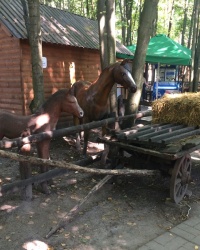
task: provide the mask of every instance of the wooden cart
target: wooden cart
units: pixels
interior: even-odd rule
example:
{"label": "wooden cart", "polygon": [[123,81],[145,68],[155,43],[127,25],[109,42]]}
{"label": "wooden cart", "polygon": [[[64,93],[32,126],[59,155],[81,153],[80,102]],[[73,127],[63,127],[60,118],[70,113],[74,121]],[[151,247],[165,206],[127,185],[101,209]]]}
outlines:
{"label": "wooden cart", "polygon": [[136,126],[131,129],[122,130],[114,133],[114,139],[105,139],[101,138],[100,141],[111,146],[110,148],[111,154],[112,164],[116,165],[121,164],[126,167],[129,167],[137,169],[158,169],[166,172],[171,176],[170,185],[170,198],[176,203],[180,202],[188,191],[188,184],[191,179],[191,158],[190,153],[200,148],[200,129],[196,127],[188,127],[183,125],[171,124],[158,124],[154,125],[146,125],[142,127]]}

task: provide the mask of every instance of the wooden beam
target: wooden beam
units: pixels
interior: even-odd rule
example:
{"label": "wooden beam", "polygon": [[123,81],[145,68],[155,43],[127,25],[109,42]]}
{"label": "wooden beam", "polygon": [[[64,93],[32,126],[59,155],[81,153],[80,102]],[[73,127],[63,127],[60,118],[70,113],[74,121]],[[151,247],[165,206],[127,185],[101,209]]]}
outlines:
{"label": "wooden beam", "polygon": [[[11,183],[2,185],[0,188],[0,196],[2,196],[6,194],[7,193],[16,192],[20,190],[26,186],[34,183],[35,184],[42,183],[40,182],[46,181],[61,175],[65,174],[70,171],[67,169],[61,169],[56,168],[45,173],[40,174],[27,179],[25,179]],[[86,159],[80,160],[73,163],[74,164],[81,166],[86,166],[100,160],[101,158],[102,153],[100,152],[99,154],[87,157]]]}
{"label": "wooden beam", "polygon": [[11,140],[4,140],[0,141],[0,148],[2,149],[4,148],[21,147],[25,144],[34,143],[47,139],[57,138],[58,137],[62,137],[70,134],[74,134],[85,130],[89,130],[95,128],[102,127],[100,126],[105,126],[114,122],[128,119],[132,117],[136,119],[146,116],[150,116],[152,114],[151,109],[147,111],[142,112],[135,114],[129,115],[121,117],[115,117],[109,118],[99,121],[92,122],[80,125],[62,129],[35,134],[27,137],[22,138],[18,138]]}
{"label": "wooden beam", "polygon": [[31,164],[38,165],[40,166],[44,164],[45,165],[54,168],[58,168],[71,170],[86,173],[88,173],[100,175],[132,175],[130,174],[137,175],[146,175],[147,173],[152,174],[157,172],[158,171],[150,170],[141,170],[121,169],[100,169],[88,168],[76,165],[75,164],[63,161],[58,161],[46,159],[39,158],[31,156],[26,156],[11,152],[3,151],[5,150],[0,150],[0,156],[21,162],[28,162]]}

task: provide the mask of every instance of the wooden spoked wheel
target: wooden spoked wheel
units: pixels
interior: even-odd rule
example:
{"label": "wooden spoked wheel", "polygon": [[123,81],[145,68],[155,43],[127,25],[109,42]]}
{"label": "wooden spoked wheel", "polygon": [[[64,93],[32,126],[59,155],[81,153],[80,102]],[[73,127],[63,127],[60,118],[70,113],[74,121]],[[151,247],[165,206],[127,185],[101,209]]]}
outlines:
{"label": "wooden spoked wheel", "polygon": [[190,154],[186,154],[186,155],[176,160],[172,173],[170,187],[170,198],[174,200],[175,203],[179,203],[183,198],[186,193],[190,179],[191,169],[191,159]]}

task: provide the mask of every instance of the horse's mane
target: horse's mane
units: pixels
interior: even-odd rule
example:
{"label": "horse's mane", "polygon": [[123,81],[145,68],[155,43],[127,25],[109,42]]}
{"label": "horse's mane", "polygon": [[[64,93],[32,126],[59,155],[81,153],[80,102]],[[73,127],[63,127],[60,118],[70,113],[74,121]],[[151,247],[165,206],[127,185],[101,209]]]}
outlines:
{"label": "horse's mane", "polygon": [[64,94],[62,93],[66,94],[69,90],[70,89],[61,89],[57,91],[53,94],[39,107],[35,113],[37,115],[42,113],[49,105],[52,101],[55,102],[55,100],[58,100],[56,99],[60,100],[60,97]]}
{"label": "horse's mane", "polygon": [[101,74],[105,71],[114,67],[120,63],[118,62],[116,62],[114,63],[110,65],[109,65],[102,70]]}
{"label": "horse's mane", "polygon": [[95,83],[104,75],[105,71],[112,70],[115,66],[119,64],[119,62],[116,62],[112,64],[107,66],[107,67],[104,68],[99,76],[93,83],[94,84]]}

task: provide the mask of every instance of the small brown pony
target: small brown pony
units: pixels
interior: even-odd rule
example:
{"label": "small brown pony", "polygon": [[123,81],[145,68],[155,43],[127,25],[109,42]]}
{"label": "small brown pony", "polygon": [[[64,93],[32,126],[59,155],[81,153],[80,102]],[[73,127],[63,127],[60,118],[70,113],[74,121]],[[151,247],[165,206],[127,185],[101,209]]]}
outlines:
{"label": "small brown pony", "polygon": [[[129,60],[123,60],[125,61],[115,63],[105,68],[102,72],[97,80],[93,83],[85,81],[79,81],[73,84],[71,89],[73,93],[77,99],[79,104],[84,112],[84,116],[82,122],[86,123],[100,120],[108,116],[108,111],[107,107],[108,99],[110,92],[112,88],[115,83],[121,84],[124,88],[128,89],[130,92],[135,93],[137,89],[137,87],[134,81],[130,72],[131,70],[132,62]],[[84,139],[83,154],[86,155],[89,135],[89,131],[84,131]],[[74,117],[74,124],[77,125],[81,122],[77,117]],[[80,144],[76,146],[80,148]]]}
{"label": "small brown pony", "polygon": [[[4,137],[11,139],[19,137],[22,135],[25,136],[38,133],[47,131],[54,130],[60,116],[61,112],[65,112],[69,113],[78,118],[82,118],[84,113],[79,105],[76,98],[74,97],[68,89],[61,89],[53,94],[41,107],[36,113],[28,116],[22,116],[18,115],[8,112],[4,111],[0,111],[0,140]],[[50,139],[46,139],[37,143],[37,147],[38,157],[45,159],[49,159],[50,155],[49,154]],[[45,193],[49,193],[46,181],[42,184],[42,188]],[[23,178],[27,178],[30,177],[30,173],[21,173]],[[47,166],[41,166],[41,172],[47,172]],[[21,152],[25,152],[27,150],[22,147]]]}

